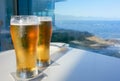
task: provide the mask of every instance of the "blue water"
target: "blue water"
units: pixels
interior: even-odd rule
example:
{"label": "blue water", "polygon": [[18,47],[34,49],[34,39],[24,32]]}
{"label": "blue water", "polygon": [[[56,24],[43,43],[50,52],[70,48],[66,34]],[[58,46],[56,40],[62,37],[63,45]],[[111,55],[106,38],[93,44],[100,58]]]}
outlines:
{"label": "blue water", "polygon": [[106,39],[115,38],[120,38],[120,21],[86,21],[72,20],[64,21],[66,20],[62,21],[56,21],[56,26],[60,28],[66,29],[70,29],[80,31],[87,31],[94,34],[95,35]]}

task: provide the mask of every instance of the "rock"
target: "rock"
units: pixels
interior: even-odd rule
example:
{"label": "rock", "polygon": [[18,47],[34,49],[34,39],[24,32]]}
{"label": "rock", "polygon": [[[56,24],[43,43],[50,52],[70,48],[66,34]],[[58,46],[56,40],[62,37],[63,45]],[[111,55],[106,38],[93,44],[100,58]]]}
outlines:
{"label": "rock", "polygon": [[91,33],[87,32],[82,32],[78,31],[70,30],[61,29],[61,30],[54,31],[52,37],[52,42],[63,42],[68,43],[71,45],[69,46],[74,46],[75,48],[75,45],[78,49],[78,46],[87,48],[92,49],[99,49],[107,47],[115,43],[108,41],[101,38],[97,37]]}

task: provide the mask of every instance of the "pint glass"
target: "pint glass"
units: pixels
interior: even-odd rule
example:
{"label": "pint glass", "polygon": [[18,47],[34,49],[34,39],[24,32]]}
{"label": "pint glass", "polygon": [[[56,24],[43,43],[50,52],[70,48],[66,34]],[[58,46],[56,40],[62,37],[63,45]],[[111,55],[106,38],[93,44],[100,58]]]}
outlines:
{"label": "pint glass", "polygon": [[11,19],[10,27],[10,31],[14,47],[16,55],[16,67],[17,65],[16,75],[18,78],[22,78],[24,79],[31,78],[37,75],[38,73],[36,66],[36,53],[38,38],[39,31],[39,27],[38,24],[39,26],[38,18],[35,16],[12,16]]}
{"label": "pint glass", "polygon": [[50,61],[50,56],[49,52],[50,48],[50,44],[52,33],[52,18],[50,17],[38,17],[40,23],[39,26],[39,38],[37,50],[37,64],[39,68],[47,67],[49,65]]}

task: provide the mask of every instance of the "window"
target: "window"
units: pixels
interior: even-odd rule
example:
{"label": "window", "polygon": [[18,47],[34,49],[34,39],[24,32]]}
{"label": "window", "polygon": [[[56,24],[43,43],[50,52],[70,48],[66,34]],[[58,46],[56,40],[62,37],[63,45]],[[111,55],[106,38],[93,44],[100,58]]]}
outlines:
{"label": "window", "polygon": [[57,3],[56,4],[55,14],[56,26],[57,30],[53,36],[54,40],[57,41],[65,42],[70,44],[70,46],[77,48],[86,50],[94,52],[97,52],[98,54],[102,54],[116,57],[120,57],[120,39],[119,41],[120,33],[120,16],[119,5],[120,1],[118,0],[79,0],[65,0],[65,1]]}

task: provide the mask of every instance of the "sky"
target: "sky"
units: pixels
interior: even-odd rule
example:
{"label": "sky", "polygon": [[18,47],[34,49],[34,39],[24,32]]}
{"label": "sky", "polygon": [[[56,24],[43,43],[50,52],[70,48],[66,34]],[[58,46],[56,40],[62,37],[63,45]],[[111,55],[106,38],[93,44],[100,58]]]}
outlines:
{"label": "sky", "polygon": [[120,0],[68,0],[61,2],[57,2],[55,5],[55,12],[56,14],[67,15],[77,16],[92,17],[97,17],[112,18],[120,18]]}

